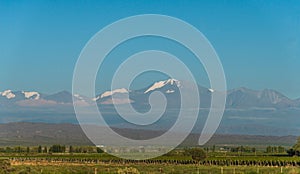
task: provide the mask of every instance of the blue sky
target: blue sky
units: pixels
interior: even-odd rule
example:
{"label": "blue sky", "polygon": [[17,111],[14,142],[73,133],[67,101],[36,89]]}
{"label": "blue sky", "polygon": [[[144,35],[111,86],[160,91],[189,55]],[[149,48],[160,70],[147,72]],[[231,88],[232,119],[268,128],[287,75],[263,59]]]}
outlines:
{"label": "blue sky", "polygon": [[[181,0],[165,1],[124,1],[0,1],[0,90],[10,89],[17,90],[35,90],[47,93],[56,92],[62,90],[71,90],[72,75],[75,64],[81,50],[89,39],[103,27],[117,20],[134,15],[151,13],[169,15],[182,19],[198,28],[209,40],[216,50],[222,62],[226,75],[228,88],[234,88],[243,86],[254,89],[259,89],[269,88],[277,90],[292,98],[300,98],[300,1],[198,1],[194,0],[186,1]],[[103,89],[108,88],[109,74],[106,78],[101,78],[101,72],[97,85],[101,85]],[[139,40],[135,41],[139,46],[136,50],[148,48],[148,45],[138,44]],[[203,75],[201,68],[194,67],[195,74]],[[186,56],[185,61],[189,64],[194,64]],[[118,61],[107,62],[114,67]],[[203,84],[207,86],[207,79],[203,76]],[[183,54],[175,48],[168,50]],[[141,80],[141,86],[150,83]],[[156,42],[150,39],[148,44]],[[125,55],[124,51],[119,53]]]}

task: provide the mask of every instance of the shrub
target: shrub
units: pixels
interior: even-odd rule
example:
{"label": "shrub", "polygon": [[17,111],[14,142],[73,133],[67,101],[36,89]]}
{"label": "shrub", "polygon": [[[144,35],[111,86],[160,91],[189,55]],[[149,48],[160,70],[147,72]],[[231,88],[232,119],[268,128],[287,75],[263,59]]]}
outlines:
{"label": "shrub", "polygon": [[127,168],[126,166],[124,169],[118,169],[118,172],[116,173],[121,174],[140,174],[140,173],[136,168],[130,167]]}

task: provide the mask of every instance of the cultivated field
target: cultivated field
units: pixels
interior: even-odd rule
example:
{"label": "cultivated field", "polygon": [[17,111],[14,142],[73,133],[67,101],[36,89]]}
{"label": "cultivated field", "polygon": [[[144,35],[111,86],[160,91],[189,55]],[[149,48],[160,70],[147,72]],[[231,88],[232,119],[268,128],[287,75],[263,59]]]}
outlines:
{"label": "cultivated field", "polygon": [[286,152],[282,153],[269,153],[261,151],[255,152],[239,152],[217,151],[216,152],[208,151],[206,158],[198,161],[194,159],[189,155],[185,153],[186,149],[176,149],[170,153],[154,159],[137,161],[120,159],[102,152],[100,153],[38,153],[34,152],[8,153],[1,153],[0,173],[70,173],[91,173],[89,174],[116,173],[122,174],[131,173],[147,173],[152,174],[169,173],[178,174],[182,173],[187,174],[193,173],[198,174],[213,174],[217,173],[224,174],[260,173],[262,174],[285,173],[289,174],[300,173],[300,157],[295,157],[287,156]]}

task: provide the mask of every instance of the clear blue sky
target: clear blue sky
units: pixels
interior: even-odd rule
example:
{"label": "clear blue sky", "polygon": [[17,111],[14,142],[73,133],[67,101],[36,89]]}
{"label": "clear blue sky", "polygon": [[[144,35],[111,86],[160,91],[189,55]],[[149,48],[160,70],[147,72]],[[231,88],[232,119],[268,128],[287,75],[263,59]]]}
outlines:
{"label": "clear blue sky", "polygon": [[[300,98],[300,1],[281,1],[277,0],[261,1],[185,1],[181,0],[163,1],[131,1],[121,0],[119,1],[0,1],[0,91],[5,89],[22,90],[35,90],[47,93],[56,92],[62,90],[71,90],[72,74],[78,56],[85,43],[98,31],[105,26],[119,19],[133,15],[152,13],[168,15],[176,17],[186,21],[198,28],[210,41],[218,53],[223,64],[227,79],[228,88],[234,88],[243,86],[254,89],[260,89],[269,88],[277,90],[292,98]],[[99,86],[104,84],[99,82]]]}

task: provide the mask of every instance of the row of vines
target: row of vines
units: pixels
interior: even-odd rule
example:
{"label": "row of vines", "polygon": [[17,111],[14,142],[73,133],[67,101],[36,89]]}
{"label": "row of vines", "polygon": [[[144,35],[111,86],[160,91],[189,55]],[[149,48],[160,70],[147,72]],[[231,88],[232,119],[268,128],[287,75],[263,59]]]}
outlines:
{"label": "row of vines", "polygon": [[220,166],[300,166],[300,159],[292,159],[294,158],[288,159],[261,159],[263,158],[257,159],[229,159],[231,158],[225,159],[207,159],[202,161],[186,160],[175,160],[163,159],[141,160],[140,161],[134,160],[111,159],[101,159],[79,158],[64,158],[54,157],[56,158],[48,157],[44,158],[30,157],[13,157],[9,159],[12,162],[50,162],[73,163],[77,163],[106,164],[176,164],[181,165],[190,164],[210,166],[215,166],[213,165]]}

